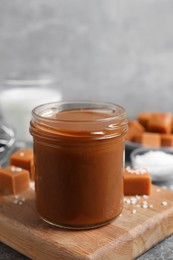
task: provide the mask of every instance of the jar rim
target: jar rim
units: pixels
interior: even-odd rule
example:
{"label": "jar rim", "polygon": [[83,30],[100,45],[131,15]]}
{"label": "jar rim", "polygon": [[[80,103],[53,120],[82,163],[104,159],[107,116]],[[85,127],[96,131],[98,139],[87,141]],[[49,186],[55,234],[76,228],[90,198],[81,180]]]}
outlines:
{"label": "jar rim", "polygon": [[[32,119],[30,123],[30,130],[32,135],[37,134],[38,131],[41,135],[52,136],[57,136],[57,134],[62,137],[67,138],[73,138],[82,138],[101,139],[112,138],[118,136],[123,136],[127,131],[127,121],[125,109],[119,105],[111,103],[92,101],[57,101],[59,102],[54,102],[43,104],[34,108],[32,112]],[[87,113],[98,113],[98,115],[92,117],[90,114],[86,117],[82,118],[78,115],[73,117],[74,114],[69,114],[74,110],[78,113],[82,112]],[[64,114],[61,118],[61,112],[65,112],[68,120],[64,120]],[[59,113],[60,114],[60,118],[56,115]]]}
{"label": "jar rim", "polygon": [[[85,123],[104,122],[117,119],[122,119],[122,120],[126,119],[126,114],[125,109],[121,106],[120,105],[109,102],[92,101],[72,100],[66,100],[62,101],[53,102],[42,104],[36,107],[32,110],[32,115],[35,119],[39,120],[43,120],[49,122],[56,122],[69,123],[71,122],[76,123]],[[49,116],[50,111],[46,113],[47,112],[43,112],[47,109],[54,109],[54,113],[57,108],[56,112],[69,111],[67,110],[78,109],[91,109],[91,111],[96,112],[101,112],[97,109],[103,109],[102,113],[104,113],[104,108],[105,110],[105,114],[110,115],[110,116],[92,120],[73,120],[61,119],[53,118]]]}

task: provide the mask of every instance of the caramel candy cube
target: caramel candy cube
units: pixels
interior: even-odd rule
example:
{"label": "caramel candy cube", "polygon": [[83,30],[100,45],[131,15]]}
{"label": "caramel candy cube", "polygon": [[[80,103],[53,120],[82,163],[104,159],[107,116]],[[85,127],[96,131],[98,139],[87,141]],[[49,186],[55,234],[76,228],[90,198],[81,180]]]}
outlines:
{"label": "caramel candy cube", "polygon": [[128,131],[126,135],[126,140],[133,141],[134,137],[139,134],[144,132],[145,130],[143,126],[136,120],[129,120],[128,123]]}
{"label": "caramel candy cube", "polygon": [[172,114],[170,113],[152,113],[149,119],[147,126],[147,130],[151,132],[164,133],[171,133],[172,129]]}
{"label": "caramel candy cube", "polygon": [[161,146],[165,146],[172,147],[173,145],[173,134],[162,134],[161,137]]}
{"label": "caramel candy cube", "polygon": [[33,150],[27,149],[19,149],[19,150],[13,153],[10,158],[10,164],[16,166],[20,167],[29,171],[30,173],[31,171],[31,162],[33,159]]}
{"label": "caramel candy cube", "polygon": [[142,168],[132,168],[128,167],[125,169],[124,178],[124,195],[128,196],[139,195],[149,195],[151,191],[151,178],[147,170]]}
{"label": "caramel candy cube", "polygon": [[137,118],[140,124],[143,125],[143,126],[146,130],[148,124],[149,118],[150,120],[151,112],[143,112],[137,115],[139,116]]}
{"label": "caramel candy cube", "polygon": [[156,133],[145,132],[135,137],[134,141],[144,146],[149,147],[156,147],[156,148],[161,146],[161,135],[157,133]]}
{"label": "caramel candy cube", "polygon": [[24,190],[28,188],[30,180],[29,171],[23,169],[19,167],[11,166],[7,166],[6,168],[0,169],[0,191],[4,194],[15,194],[19,193]]}

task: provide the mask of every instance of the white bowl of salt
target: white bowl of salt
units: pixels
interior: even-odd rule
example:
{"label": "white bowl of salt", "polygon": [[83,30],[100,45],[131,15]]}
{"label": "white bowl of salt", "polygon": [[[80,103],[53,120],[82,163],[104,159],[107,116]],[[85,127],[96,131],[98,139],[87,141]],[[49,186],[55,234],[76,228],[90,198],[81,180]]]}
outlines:
{"label": "white bowl of salt", "polygon": [[130,156],[132,165],[132,167],[137,168],[144,168],[148,170],[151,176],[153,182],[163,182],[173,180],[173,148],[162,148],[158,149],[142,148],[138,148],[133,151]]}

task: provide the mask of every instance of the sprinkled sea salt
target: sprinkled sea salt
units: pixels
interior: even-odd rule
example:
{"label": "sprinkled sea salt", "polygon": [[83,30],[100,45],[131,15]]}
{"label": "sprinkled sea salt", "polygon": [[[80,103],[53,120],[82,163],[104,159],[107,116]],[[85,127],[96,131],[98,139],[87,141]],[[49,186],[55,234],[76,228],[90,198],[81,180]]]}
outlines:
{"label": "sprinkled sea salt", "polygon": [[136,214],[137,210],[136,212],[136,209],[132,209],[131,213],[134,214]]}
{"label": "sprinkled sea salt", "polygon": [[26,201],[25,197],[20,197],[17,195],[15,195],[13,201],[12,199],[12,203],[16,204],[21,205]]}
{"label": "sprinkled sea salt", "polygon": [[140,200],[142,198],[138,195],[135,196],[137,200]]}
{"label": "sprinkled sea salt", "polygon": [[137,200],[135,197],[132,197],[130,200],[130,204],[132,205],[136,204]]}
{"label": "sprinkled sea salt", "polygon": [[168,202],[167,204],[167,201],[163,201],[162,200],[161,205],[166,206],[167,206]]}
{"label": "sprinkled sea salt", "polygon": [[18,167],[16,167],[16,171],[19,172],[23,171],[22,170],[22,168]]}
{"label": "sprinkled sea salt", "polygon": [[148,204],[143,204],[142,207],[143,208],[145,209],[148,208]]}
{"label": "sprinkled sea salt", "polygon": [[130,205],[131,202],[130,199],[126,199],[125,197],[124,202],[129,205]]}
{"label": "sprinkled sea salt", "polygon": [[22,168],[13,166],[11,166],[11,171],[14,172],[21,172],[22,170]]}
{"label": "sprinkled sea salt", "polygon": [[149,196],[147,195],[143,195],[143,197],[144,199],[148,199]]}
{"label": "sprinkled sea salt", "polygon": [[33,190],[34,192],[35,188],[35,182],[34,181],[30,181],[30,185],[29,183],[31,190]]}
{"label": "sprinkled sea salt", "polygon": [[147,173],[147,170],[142,168],[131,168],[128,166],[127,168],[126,166],[126,171],[130,174],[142,175],[143,174]]}
{"label": "sprinkled sea salt", "polygon": [[11,166],[11,171],[14,172],[16,171],[16,167],[15,166]]}

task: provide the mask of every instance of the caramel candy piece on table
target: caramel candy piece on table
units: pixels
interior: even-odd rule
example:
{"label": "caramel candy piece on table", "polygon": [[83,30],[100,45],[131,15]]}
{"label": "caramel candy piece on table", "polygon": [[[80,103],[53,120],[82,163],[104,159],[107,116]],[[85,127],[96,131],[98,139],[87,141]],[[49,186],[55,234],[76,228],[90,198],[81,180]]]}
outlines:
{"label": "caramel candy piece on table", "polygon": [[0,191],[4,194],[15,194],[19,193],[24,190],[28,188],[30,180],[29,171],[23,169],[19,167],[14,166],[10,165],[12,166],[8,166],[5,168],[1,168],[0,171]]}
{"label": "caramel candy piece on table", "polygon": [[172,147],[173,145],[173,134],[161,134],[161,146],[165,146]]}
{"label": "caramel candy piece on table", "polygon": [[126,140],[131,141],[133,141],[134,137],[139,134],[144,132],[145,130],[143,126],[136,120],[129,120],[128,123],[128,131],[126,135]]}
{"label": "caramel candy piece on table", "polygon": [[155,133],[145,132],[141,134],[136,136],[134,139],[134,141],[144,146],[151,147],[156,147],[156,148],[161,146],[161,135],[157,133]]}
{"label": "caramel candy piece on table", "polygon": [[147,130],[151,132],[164,133],[171,133],[172,129],[172,114],[170,113],[152,113],[148,121],[147,128]]}
{"label": "caramel candy piece on table", "polygon": [[19,150],[13,153],[10,158],[10,164],[16,166],[20,167],[29,171],[30,172],[31,172],[31,168],[32,162],[31,162],[33,159],[33,150],[29,149],[19,149]]}
{"label": "caramel candy piece on table", "polygon": [[142,168],[132,168],[128,167],[125,169],[124,176],[124,195],[128,196],[139,195],[149,195],[151,190],[151,178],[147,170]]}
{"label": "caramel candy piece on table", "polygon": [[143,126],[146,130],[148,124],[149,118],[150,120],[151,112],[143,112],[137,115],[139,116],[137,118],[140,124],[143,125]]}

